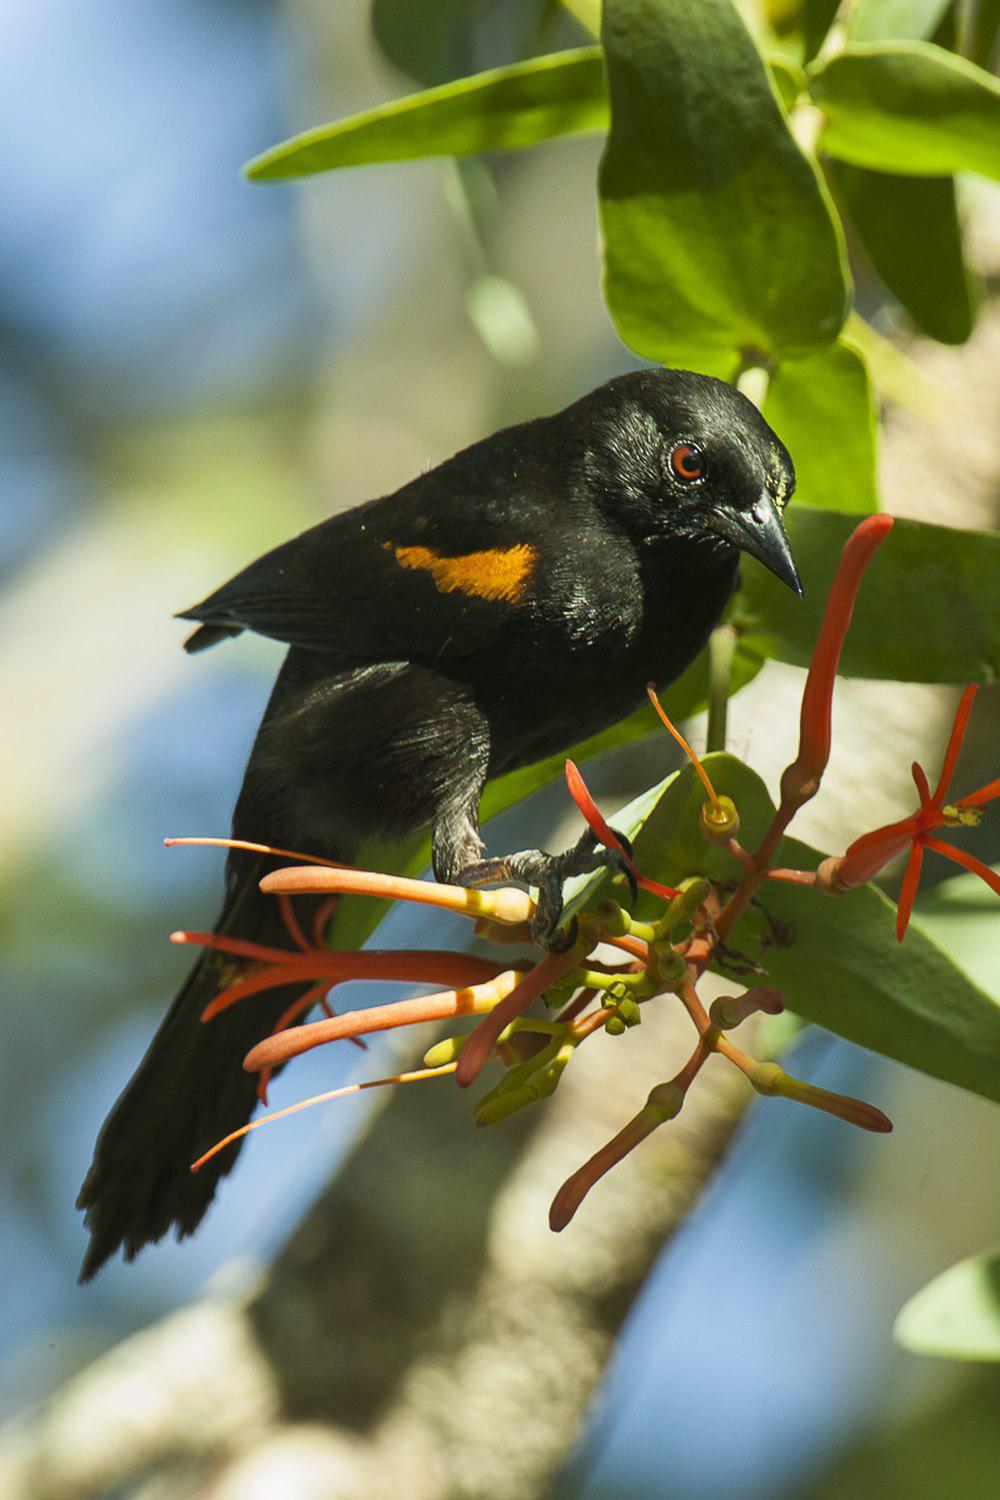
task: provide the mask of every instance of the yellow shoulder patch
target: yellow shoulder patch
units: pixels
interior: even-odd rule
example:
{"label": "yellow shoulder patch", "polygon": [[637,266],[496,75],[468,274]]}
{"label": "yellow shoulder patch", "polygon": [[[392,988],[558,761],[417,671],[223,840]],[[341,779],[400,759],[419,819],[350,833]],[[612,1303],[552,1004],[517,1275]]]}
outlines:
{"label": "yellow shoulder patch", "polygon": [[495,601],[516,602],[521,598],[530,578],[537,560],[537,549],[527,544],[518,544],[508,549],[490,549],[453,557],[444,557],[428,548],[420,546],[398,546],[388,541],[382,544],[386,550],[391,550],[401,567],[429,572],[438,590],[443,593],[458,591],[472,597]]}

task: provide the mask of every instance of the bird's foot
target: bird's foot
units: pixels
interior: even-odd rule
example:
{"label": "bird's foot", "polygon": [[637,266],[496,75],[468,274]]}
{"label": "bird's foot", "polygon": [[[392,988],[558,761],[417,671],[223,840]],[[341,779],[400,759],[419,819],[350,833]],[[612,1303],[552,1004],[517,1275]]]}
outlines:
{"label": "bird's foot", "polygon": [[[476,888],[516,883],[537,888],[538,898],[532,924],[532,937],[538,944],[553,952],[565,951],[576,938],[576,918],[568,924],[562,923],[564,883],[569,879],[604,869],[623,876],[628,882],[633,902],[637,894],[635,878],[630,862],[619,850],[598,845],[595,835],[588,829],[572,848],[558,855],[537,849],[524,850],[504,857],[479,861],[464,868],[458,876],[458,884]],[[631,847],[627,837],[615,831],[623,847],[631,855]]]}

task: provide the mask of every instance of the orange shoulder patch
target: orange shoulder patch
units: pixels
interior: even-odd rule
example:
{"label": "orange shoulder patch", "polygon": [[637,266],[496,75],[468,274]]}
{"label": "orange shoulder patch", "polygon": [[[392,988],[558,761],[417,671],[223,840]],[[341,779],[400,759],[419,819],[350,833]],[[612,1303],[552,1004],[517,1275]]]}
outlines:
{"label": "orange shoulder patch", "polygon": [[537,549],[524,543],[505,549],[490,549],[453,557],[444,557],[428,548],[420,546],[399,546],[387,541],[382,544],[386,550],[391,550],[401,567],[429,572],[438,590],[443,593],[458,591],[472,597],[495,601],[516,602],[521,598],[533,572],[537,557]]}

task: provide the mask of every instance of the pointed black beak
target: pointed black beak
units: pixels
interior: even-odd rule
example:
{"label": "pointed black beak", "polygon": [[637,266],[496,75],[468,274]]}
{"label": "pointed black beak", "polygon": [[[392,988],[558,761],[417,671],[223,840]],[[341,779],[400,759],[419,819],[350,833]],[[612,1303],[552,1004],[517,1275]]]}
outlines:
{"label": "pointed black beak", "polygon": [[759,561],[801,598],[803,591],[787,535],[777,506],[766,488],[748,511],[728,510],[716,513],[709,522],[713,530]]}

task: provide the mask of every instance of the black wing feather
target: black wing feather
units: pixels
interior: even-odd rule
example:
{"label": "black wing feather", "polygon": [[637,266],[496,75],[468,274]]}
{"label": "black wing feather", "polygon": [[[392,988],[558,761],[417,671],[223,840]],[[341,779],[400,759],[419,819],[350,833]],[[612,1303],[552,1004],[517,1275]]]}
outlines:
{"label": "black wing feather", "polygon": [[211,638],[198,631],[190,638],[189,650],[212,644],[224,634],[247,629],[290,645],[323,652],[345,661],[377,662],[402,659],[430,663],[466,655],[489,644],[506,627],[517,608],[457,590],[442,591],[426,569],[400,566],[395,547],[425,547],[444,558],[531,542],[557,525],[550,493],[526,494],[516,455],[494,454],[487,470],[474,447],[390,495],[342,513],[310,529],[259,558],[208,597],[179,615],[209,628]]}

